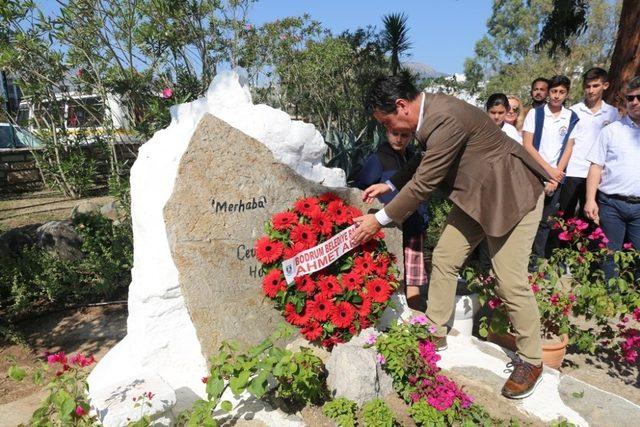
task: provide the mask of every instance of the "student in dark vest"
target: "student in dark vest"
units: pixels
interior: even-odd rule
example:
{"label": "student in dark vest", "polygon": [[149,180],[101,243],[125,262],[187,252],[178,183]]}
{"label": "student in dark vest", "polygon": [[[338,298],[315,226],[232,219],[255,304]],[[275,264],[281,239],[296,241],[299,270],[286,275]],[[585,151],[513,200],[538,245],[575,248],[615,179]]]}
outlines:
{"label": "student in dark vest", "polygon": [[[421,299],[420,288],[426,285],[428,281],[427,273],[425,269],[423,249],[424,245],[424,235],[428,220],[427,208],[423,202],[418,208],[402,225],[406,296],[409,307],[415,310],[424,311],[426,296]],[[409,145],[414,138],[414,133],[408,132],[387,131],[387,142],[381,143],[377,151],[368,158],[354,180],[353,185],[363,190],[374,184],[387,182],[399,170],[403,169],[414,156],[414,151]],[[379,201],[385,204],[389,203],[396,195],[396,191],[378,196]]]}
{"label": "student in dark vest", "polygon": [[553,179],[545,185],[545,196],[543,213],[533,246],[532,259],[533,265],[537,259],[546,257],[546,247],[550,229],[549,217],[557,213],[559,206],[560,187],[565,176],[565,170],[570,160],[574,142],[572,132],[579,119],[577,115],[563,105],[569,93],[570,87],[570,81],[566,76],[558,75],[549,79],[549,95],[547,104],[530,110],[525,119],[523,127],[523,145],[527,151]]}

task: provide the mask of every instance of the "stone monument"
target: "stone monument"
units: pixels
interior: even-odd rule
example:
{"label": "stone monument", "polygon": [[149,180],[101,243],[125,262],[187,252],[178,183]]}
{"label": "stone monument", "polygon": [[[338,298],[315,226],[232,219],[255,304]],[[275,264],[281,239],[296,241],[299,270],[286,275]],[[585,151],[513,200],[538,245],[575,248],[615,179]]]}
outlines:
{"label": "stone monument", "polygon": [[[321,162],[326,146],[321,136],[312,125],[290,119],[286,113],[264,105],[253,105],[249,91],[235,72],[226,72],[215,77],[205,98],[173,107],[171,124],[142,146],[131,173],[132,218],[134,238],[134,264],[129,292],[127,334],[98,364],[89,377],[92,401],[105,425],[117,425],[127,418],[128,397],[149,388],[161,396],[154,404],[157,424],[168,424],[178,412],[191,406],[193,400],[206,395],[201,378],[207,375],[207,359],[223,340],[232,339],[249,346],[269,335],[283,318],[261,294],[259,262],[253,257],[253,243],[262,233],[263,224],[273,213],[286,209],[299,197],[333,191],[365,211],[371,207],[360,205],[360,191],[346,188],[343,170],[325,168]],[[401,237],[398,229],[387,229],[387,242],[391,251],[401,257]]]}

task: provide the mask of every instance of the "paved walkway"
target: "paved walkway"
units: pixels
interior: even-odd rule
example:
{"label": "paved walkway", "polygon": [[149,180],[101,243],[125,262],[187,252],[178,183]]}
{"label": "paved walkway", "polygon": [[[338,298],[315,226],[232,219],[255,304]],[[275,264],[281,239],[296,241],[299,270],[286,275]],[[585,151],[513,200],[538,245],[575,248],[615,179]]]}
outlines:
{"label": "paved walkway", "polygon": [[450,336],[448,338],[448,349],[441,353],[442,359],[439,364],[442,368],[482,383],[488,384],[495,394],[495,398],[509,405],[514,405],[521,411],[546,423],[556,420],[564,419],[579,426],[613,426],[611,427],[637,426],[640,419],[640,406],[612,393],[607,392],[567,375],[562,375],[559,371],[545,367],[542,380],[532,395],[520,401],[508,400],[500,395],[500,389],[510,373],[506,365],[514,354],[494,344],[481,341],[474,337]]}

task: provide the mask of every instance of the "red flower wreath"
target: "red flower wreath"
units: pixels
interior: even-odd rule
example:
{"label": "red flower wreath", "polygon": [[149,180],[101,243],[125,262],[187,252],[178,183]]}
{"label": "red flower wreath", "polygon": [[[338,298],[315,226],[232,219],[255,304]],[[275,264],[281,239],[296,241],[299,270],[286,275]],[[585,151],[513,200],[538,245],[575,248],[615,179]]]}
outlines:
{"label": "red flower wreath", "polygon": [[376,235],[373,240],[352,250],[327,267],[309,275],[296,277],[290,285],[286,283],[282,270],[282,261],[325,241],[353,224],[353,218],[362,215],[360,210],[347,204],[339,197],[332,193],[326,193],[316,197],[302,198],[296,201],[292,209],[275,214],[265,226],[266,235],[258,239],[255,245],[256,257],[262,263],[265,274],[262,283],[263,293],[272,299],[287,321],[299,327],[302,334],[310,341],[318,341],[327,348],[332,348],[335,344],[348,341],[362,329],[369,327],[377,321],[388,304],[392,293],[398,286],[394,255],[388,252],[381,232]]}

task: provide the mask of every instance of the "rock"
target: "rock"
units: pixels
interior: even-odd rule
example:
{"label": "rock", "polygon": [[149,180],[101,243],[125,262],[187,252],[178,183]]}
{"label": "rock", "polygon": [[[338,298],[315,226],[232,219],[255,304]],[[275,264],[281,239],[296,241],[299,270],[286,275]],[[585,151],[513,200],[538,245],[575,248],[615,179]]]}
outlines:
{"label": "rock", "polygon": [[[131,377],[104,389],[92,390],[91,397],[91,404],[95,411],[101,424],[106,427],[127,425],[140,419],[142,415],[149,415],[154,426],[172,426],[175,420],[171,410],[176,402],[176,392],[169,386],[156,374],[148,372],[140,372],[135,377]],[[153,393],[152,398],[140,400],[141,396],[149,392]],[[139,406],[135,407],[138,400]]]}
{"label": "rock", "polygon": [[101,206],[97,203],[89,201],[81,201],[74,207],[71,214],[71,218],[73,219],[77,218],[78,215],[96,213],[100,211]]}
{"label": "rock", "polygon": [[[327,168],[322,165],[322,155],[327,148],[320,134],[312,125],[291,119],[283,112],[264,105],[252,105],[249,88],[235,72],[221,72],[216,75],[205,97],[171,108],[172,121],[169,127],[157,132],[152,139],[142,145],[131,171],[131,217],[134,239],[134,265],[129,290],[127,336],[106,355],[92,371],[88,379],[91,391],[106,388],[144,370],[155,372],[176,391],[176,411],[188,408],[198,397],[205,397],[205,387],[200,378],[207,375],[206,359],[189,311],[185,299],[181,283],[184,270],[176,267],[184,260],[172,258],[177,247],[169,245],[168,230],[163,210],[180,180],[185,187],[184,177],[178,176],[178,167],[187,168],[182,158],[190,144],[199,123],[207,112],[231,124],[228,134],[212,136],[199,131],[199,137],[216,143],[227,142],[219,152],[210,147],[202,147],[206,142],[199,142],[207,161],[249,140],[252,147],[260,146],[262,155],[259,164],[277,160],[289,165],[300,175],[312,181],[334,187],[346,186],[344,170]],[[240,176],[252,171],[254,164],[231,164],[233,171],[224,173],[217,167],[210,171],[202,171],[225,181],[230,177],[226,190],[241,193],[247,188],[232,188]],[[222,263],[234,254],[221,253],[220,257],[203,258],[200,262],[216,266],[201,287],[210,286],[219,271],[226,267]],[[246,294],[249,284],[239,277],[226,292],[227,299],[236,289],[241,297]],[[244,317],[251,314],[246,311],[236,320],[238,336],[246,332]],[[211,309],[226,312],[216,297],[208,301],[201,301],[202,306],[209,303]],[[239,131],[255,139],[221,140],[236,135]],[[207,213],[205,220],[210,220],[211,213],[198,199],[196,207]],[[255,305],[263,305],[259,292],[253,292]],[[255,226],[258,231],[266,218],[261,215]],[[212,190],[211,183],[206,180],[202,193]],[[193,247],[205,247],[209,242],[194,242]],[[236,245],[248,243],[246,234]],[[194,211],[194,201],[185,209]],[[202,297],[212,296],[211,288]],[[209,342],[217,341],[220,337],[216,335]],[[214,325],[204,325],[215,332]],[[199,231],[196,220],[193,231]],[[224,183],[214,183],[219,189]],[[260,178],[266,182],[270,176]],[[291,194],[290,203],[296,194]]]}
{"label": "rock", "polygon": [[118,207],[116,201],[110,201],[102,206],[99,210],[100,214],[105,217],[111,220],[111,221],[115,221],[118,220],[119,216],[118,211]]}
{"label": "rock", "polygon": [[82,258],[83,254],[80,249],[82,245],[82,238],[71,225],[70,221],[51,221],[42,225],[37,229],[36,234],[37,242],[38,246],[42,248],[64,260],[77,260]]}
{"label": "rock", "polygon": [[23,227],[12,229],[0,234],[0,261],[5,256],[18,257],[23,248],[33,245],[36,241],[35,236],[35,226],[26,226]]}
{"label": "rock", "polygon": [[[256,344],[273,333],[283,318],[273,307],[273,303],[262,295],[260,262],[254,256],[253,249],[254,241],[263,234],[264,223],[274,214],[291,207],[296,199],[333,191],[349,203],[367,211],[369,207],[362,204],[359,189],[333,189],[308,181],[275,159],[264,145],[213,116],[207,114],[200,123],[180,164],[173,193],[164,210],[168,237],[175,263],[179,273],[181,289],[205,355],[212,355],[224,340],[236,340],[245,347]],[[396,228],[389,228],[385,239],[392,252],[401,255],[401,234]]]}
{"label": "rock", "polygon": [[344,397],[354,401],[360,405],[377,397],[383,397],[394,392],[392,380],[377,362],[376,357],[376,352],[374,348],[365,348],[361,346],[347,343],[337,345],[332,351],[330,356],[326,363],[326,368],[328,372],[327,385],[332,397]]}

